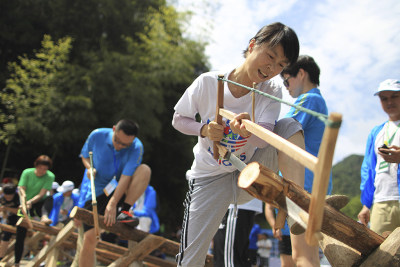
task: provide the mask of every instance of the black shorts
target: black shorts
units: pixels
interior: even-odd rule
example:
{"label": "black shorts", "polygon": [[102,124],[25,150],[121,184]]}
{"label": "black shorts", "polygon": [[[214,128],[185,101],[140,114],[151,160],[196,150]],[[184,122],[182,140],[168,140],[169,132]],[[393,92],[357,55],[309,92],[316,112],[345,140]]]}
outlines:
{"label": "black shorts", "polygon": [[[14,214],[11,214],[7,219],[7,224],[13,226],[15,226],[17,222],[20,218],[20,217]],[[9,241],[12,235],[12,233],[4,231],[2,232],[1,233],[1,240],[6,242]]]}
{"label": "black shorts", "polygon": [[291,255],[292,255],[292,249],[291,244],[290,235],[283,235],[282,237],[282,241],[280,241],[278,242],[278,246],[280,254]]}
{"label": "black shorts", "polygon": [[[105,194],[101,194],[101,195],[96,197],[97,209],[98,214],[100,215],[104,215],[105,210],[109,201],[113,194],[109,195],[108,198]],[[84,206],[84,210],[85,209],[92,211],[92,200],[87,200]],[[117,205],[117,209],[124,203],[125,197],[125,193],[121,198]],[[83,224],[84,229],[84,233],[85,232],[93,228],[93,226],[85,224]]]}

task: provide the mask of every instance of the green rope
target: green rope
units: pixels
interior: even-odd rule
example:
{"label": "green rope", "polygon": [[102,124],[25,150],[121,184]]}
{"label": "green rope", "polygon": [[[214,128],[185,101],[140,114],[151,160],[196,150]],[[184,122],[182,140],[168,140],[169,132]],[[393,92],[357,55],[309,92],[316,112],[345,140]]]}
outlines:
{"label": "green rope", "polygon": [[327,115],[311,110],[291,103],[271,95],[261,91],[235,82],[224,78],[219,78],[218,76],[218,80],[219,80],[231,83],[249,90],[250,91],[254,92],[285,104],[293,107],[299,110],[307,113],[318,118],[319,119],[327,126],[331,128],[339,128],[341,124],[341,121],[337,122],[332,122],[334,121],[329,120]]}

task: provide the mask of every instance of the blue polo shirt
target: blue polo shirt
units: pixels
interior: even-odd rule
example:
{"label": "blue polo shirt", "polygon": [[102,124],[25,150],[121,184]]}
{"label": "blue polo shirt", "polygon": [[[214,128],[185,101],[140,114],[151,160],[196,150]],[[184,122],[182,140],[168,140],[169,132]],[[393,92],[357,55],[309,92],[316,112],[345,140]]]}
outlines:
{"label": "blue polo shirt", "polygon": [[[292,107],[286,115],[285,117],[291,117],[297,120],[301,124],[304,131],[305,145],[306,151],[315,156],[318,156],[318,153],[321,142],[325,127],[325,124],[321,120],[316,117],[304,112],[298,110]],[[328,114],[328,111],[326,103],[321,94],[319,88],[314,88],[304,94],[301,94],[296,100],[294,104],[326,115]],[[304,189],[311,193],[313,181],[313,174],[310,170],[306,168],[305,173],[305,180]],[[331,194],[332,188],[332,174],[331,174],[329,183],[328,188],[328,194]]]}
{"label": "blue polo shirt", "polygon": [[[136,169],[141,164],[143,153],[143,146],[140,140],[136,137],[132,143],[132,145],[126,148],[116,151],[113,145],[112,140],[113,132],[112,128],[101,128],[93,131],[87,139],[81,151],[80,157],[89,158],[89,151],[93,151],[93,164],[96,171],[96,176],[94,181],[95,185],[96,196],[103,194],[103,190],[110,181],[115,177],[119,181],[121,174],[128,176],[132,176]],[[85,202],[91,199],[91,190],[87,190],[85,198]],[[87,171],[85,169],[84,180],[86,176]]]}

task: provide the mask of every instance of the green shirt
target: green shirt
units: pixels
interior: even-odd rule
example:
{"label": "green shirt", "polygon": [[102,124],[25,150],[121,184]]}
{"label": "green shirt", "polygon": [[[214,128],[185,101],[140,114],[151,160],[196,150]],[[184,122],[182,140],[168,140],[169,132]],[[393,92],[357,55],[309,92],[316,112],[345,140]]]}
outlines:
{"label": "green shirt", "polygon": [[55,180],[55,176],[51,171],[47,170],[46,174],[40,177],[36,176],[35,172],[35,168],[27,168],[29,169],[25,169],[22,173],[19,181],[18,186],[24,186],[26,189],[26,201],[30,200],[31,199],[35,196],[39,194],[39,193],[43,188],[50,191],[52,188],[52,184]]}

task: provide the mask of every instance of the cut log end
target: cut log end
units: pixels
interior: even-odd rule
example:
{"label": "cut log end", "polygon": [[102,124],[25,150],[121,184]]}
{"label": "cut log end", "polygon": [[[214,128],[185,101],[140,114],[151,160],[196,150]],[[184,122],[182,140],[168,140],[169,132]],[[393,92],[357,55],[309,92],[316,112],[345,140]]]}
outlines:
{"label": "cut log end", "polygon": [[254,181],[256,181],[260,174],[260,164],[256,162],[251,162],[253,163],[248,164],[242,171],[239,177],[238,182],[238,186],[246,189],[250,187]]}
{"label": "cut log end", "polygon": [[76,206],[71,210],[69,217],[70,215],[70,218],[75,218],[76,214],[77,213],[79,208]]}

